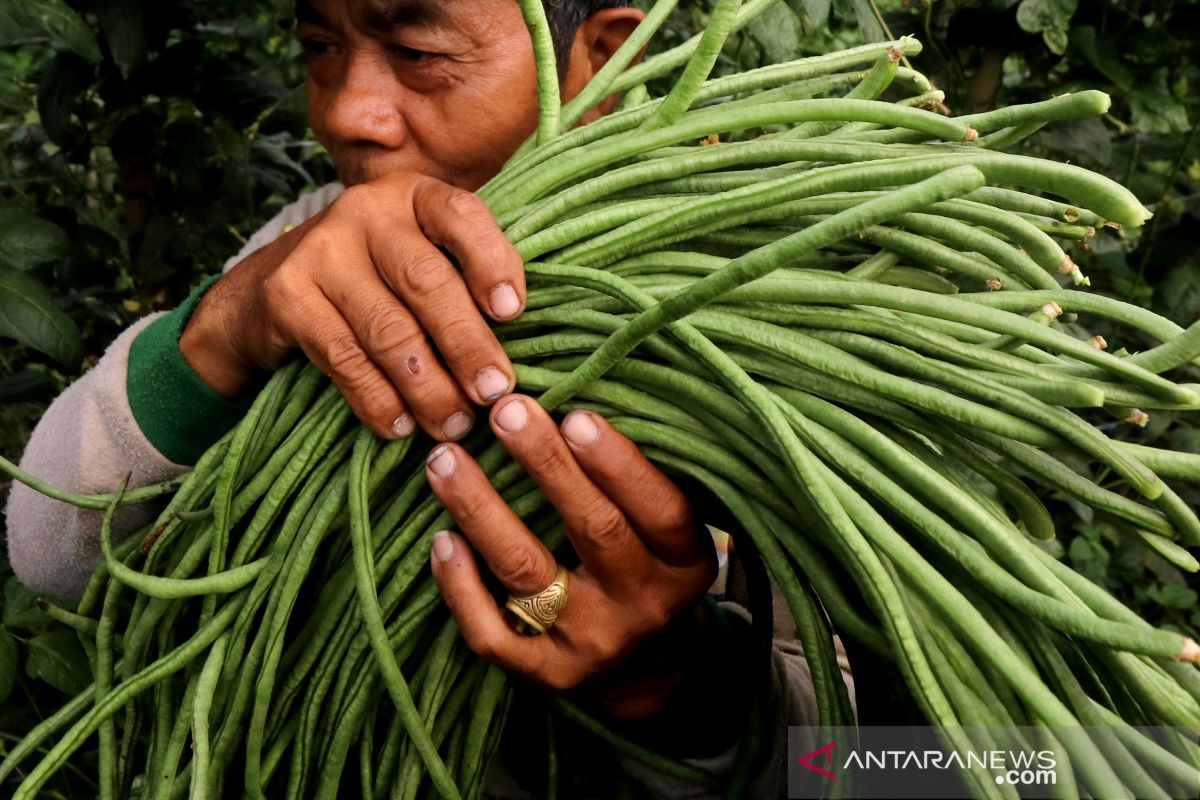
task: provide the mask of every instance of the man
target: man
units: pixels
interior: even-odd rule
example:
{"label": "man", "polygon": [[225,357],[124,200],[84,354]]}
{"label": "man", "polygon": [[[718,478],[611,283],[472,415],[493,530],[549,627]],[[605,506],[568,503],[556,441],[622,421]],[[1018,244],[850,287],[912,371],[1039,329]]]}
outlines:
{"label": "man", "polygon": [[[700,600],[718,572],[711,539],[698,524],[686,495],[598,416],[576,411],[558,425],[531,399],[513,395],[514,371],[488,324],[519,318],[527,298],[522,264],[485,205],[473,194],[537,127],[536,80],[530,39],[515,0],[299,0],[296,33],[308,54],[309,121],[343,181],[299,200],[258,233],[217,282],[204,286],[178,310],[138,323],[120,337],[97,366],[55,402],[35,431],[22,464],[45,480],[78,491],[108,491],[130,470],[141,484],[177,475],[237,420],[263,376],[300,351],[330,376],[361,420],[384,439],[408,437],[420,428],[438,441],[427,466],[432,487],[460,528],[435,536],[431,548],[432,572],[471,649],[517,675],[557,692],[573,691],[637,735],[671,737],[677,754],[710,757],[709,767],[728,770],[745,717],[749,683],[735,675],[747,630],[740,620],[723,636]],[[552,629],[535,638],[520,634],[481,581],[478,556],[514,597],[536,596],[554,585],[560,571],[553,557],[508,509],[458,442],[491,407],[487,423],[558,508],[582,563],[569,577],[567,600]],[[97,517],[16,488],[8,510],[11,561],[24,582],[36,590],[67,596],[79,593],[97,560]],[[643,14],[617,0],[565,0],[546,5],[556,34],[564,100],[576,95],[638,25]],[[815,720],[805,662],[784,645],[772,665],[774,752],[785,721]],[[758,789],[779,794],[784,759],[771,752]],[[660,795],[675,795],[682,787],[629,765],[633,778]],[[127,509],[118,522],[125,531],[139,523],[138,509]],[[583,121],[611,111],[612,97]]]}

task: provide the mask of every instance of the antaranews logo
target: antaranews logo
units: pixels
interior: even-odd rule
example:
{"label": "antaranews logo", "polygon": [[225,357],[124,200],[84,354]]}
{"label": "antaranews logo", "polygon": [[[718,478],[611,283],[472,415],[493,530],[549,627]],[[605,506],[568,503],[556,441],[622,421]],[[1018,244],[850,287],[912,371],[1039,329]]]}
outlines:
{"label": "antaranews logo", "polygon": [[[983,780],[1015,789],[1020,798],[1046,798],[1059,796],[1064,787],[1096,781],[1095,774],[1078,776],[1062,772],[1071,766],[1069,747],[1091,749],[1099,731],[1086,728],[956,728],[952,736],[933,727],[867,727],[859,728],[789,728],[789,798],[816,798],[828,795],[831,781],[839,781],[839,795],[869,800],[876,798],[923,798],[929,800],[973,797],[979,792],[970,790]],[[1200,764],[1196,764],[1195,779],[1179,781],[1179,772],[1163,772],[1152,762],[1139,764],[1163,788],[1162,797],[1200,798]],[[1194,745],[1199,738],[1194,732],[1171,728],[1137,728],[1151,746],[1174,748],[1177,758],[1187,759],[1195,751],[1181,745],[1181,732]],[[1093,796],[1128,793],[1118,780],[1116,786],[1091,786]]]}
{"label": "antaranews logo", "polygon": [[[833,751],[837,743],[831,743],[818,749],[799,757],[797,762],[818,774],[831,780],[836,780],[837,775],[828,770],[833,764]],[[825,761],[824,767],[817,766],[813,760],[819,757],[823,757]]]}
{"label": "antaranews logo", "polygon": [[869,771],[980,769],[995,773],[994,781],[998,785],[1055,785],[1057,780],[1057,762],[1054,752],[1049,750],[991,751],[968,751],[964,754],[958,751],[916,750],[907,748],[880,750],[865,748],[849,749],[843,762],[836,762],[833,755],[838,743],[832,742],[796,758],[798,764],[827,779],[836,780],[838,775],[832,770],[837,766],[844,770]]}

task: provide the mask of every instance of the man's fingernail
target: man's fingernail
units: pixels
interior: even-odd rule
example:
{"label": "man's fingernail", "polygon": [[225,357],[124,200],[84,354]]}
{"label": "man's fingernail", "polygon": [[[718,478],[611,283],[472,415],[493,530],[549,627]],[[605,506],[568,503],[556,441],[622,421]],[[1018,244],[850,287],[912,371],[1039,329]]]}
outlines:
{"label": "man's fingernail", "polygon": [[523,400],[515,399],[506,404],[496,412],[496,424],[505,431],[509,433],[518,433],[526,427],[529,419],[528,411]]}
{"label": "man's fingernail", "polygon": [[511,391],[511,385],[509,379],[496,367],[489,366],[479,371],[475,379],[475,386],[479,395],[485,403],[492,403]]}
{"label": "man's fingernail", "polygon": [[521,302],[512,284],[505,282],[494,288],[490,294],[489,302],[493,315],[497,318],[506,320],[516,316],[521,311]]}
{"label": "man's fingernail", "polygon": [[434,534],[432,539],[431,550],[432,559],[437,562],[446,562],[453,556],[454,548],[453,540],[448,531],[441,531]]}
{"label": "man's fingernail", "polygon": [[585,411],[579,410],[568,414],[562,425],[563,433],[570,443],[579,446],[586,446],[595,442],[599,435],[599,428],[591,414]]}
{"label": "man's fingernail", "polygon": [[451,440],[457,440],[466,435],[473,425],[473,420],[465,413],[460,412],[451,416],[446,422],[443,427],[443,433],[445,438]]}
{"label": "man's fingernail", "polygon": [[455,466],[455,456],[450,447],[444,445],[434,449],[428,458],[427,464],[431,470],[437,475],[441,477],[447,477],[453,473]]}
{"label": "man's fingernail", "polygon": [[415,423],[412,417],[408,414],[404,414],[395,420],[392,425],[392,433],[398,439],[403,439],[412,435],[415,430]]}

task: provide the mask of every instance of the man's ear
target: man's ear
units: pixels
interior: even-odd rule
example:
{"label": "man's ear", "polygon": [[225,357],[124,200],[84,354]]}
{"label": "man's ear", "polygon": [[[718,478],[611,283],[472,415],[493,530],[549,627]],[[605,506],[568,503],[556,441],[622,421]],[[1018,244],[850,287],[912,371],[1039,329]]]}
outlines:
{"label": "man's ear", "polygon": [[[572,46],[566,75],[562,83],[562,94],[565,103],[580,93],[595,74],[601,69],[632,34],[645,17],[645,13],[639,9],[631,7],[619,7],[601,10],[588,17],[578,28]],[[605,99],[581,118],[579,125],[587,124],[611,112],[619,99],[619,95],[613,95]],[[644,47],[633,63],[640,61],[645,51]]]}

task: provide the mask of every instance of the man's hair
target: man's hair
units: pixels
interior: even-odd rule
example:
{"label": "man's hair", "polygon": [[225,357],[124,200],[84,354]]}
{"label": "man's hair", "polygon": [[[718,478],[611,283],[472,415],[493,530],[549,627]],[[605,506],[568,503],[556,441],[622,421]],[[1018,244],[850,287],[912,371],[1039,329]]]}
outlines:
{"label": "man's hair", "polygon": [[571,47],[578,28],[588,17],[604,9],[628,6],[632,3],[628,0],[545,0],[546,14],[553,39],[560,73],[565,73],[569,60]]}

